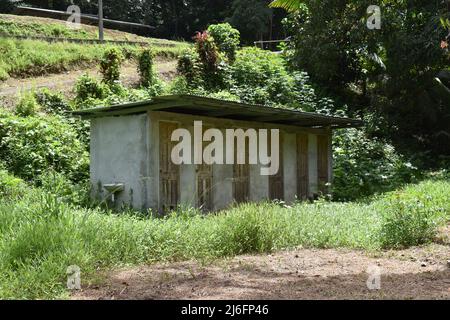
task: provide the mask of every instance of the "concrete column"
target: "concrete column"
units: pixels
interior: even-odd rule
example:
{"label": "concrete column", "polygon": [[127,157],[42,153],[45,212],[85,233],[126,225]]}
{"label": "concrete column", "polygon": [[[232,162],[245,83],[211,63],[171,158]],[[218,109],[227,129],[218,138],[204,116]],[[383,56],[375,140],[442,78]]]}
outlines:
{"label": "concrete column", "polygon": [[295,201],[297,193],[297,139],[296,134],[291,134],[285,133],[283,136],[283,156],[284,178],[284,194],[286,203],[291,203]]}
{"label": "concrete column", "polygon": [[265,176],[261,175],[261,170],[262,166],[258,164],[259,165],[250,165],[250,201],[255,202],[259,202],[267,200],[269,197],[269,176]]}
{"label": "concrete column", "polygon": [[146,180],[147,186],[147,206],[152,209],[154,213],[157,213],[159,209],[159,149],[159,123],[157,117],[153,117],[152,115],[148,115],[148,129],[147,158],[148,168]]}
{"label": "concrete column", "polygon": [[317,135],[313,134],[308,134],[308,158],[309,180],[309,188],[310,196],[318,192],[319,188],[318,187],[318,158],[317,139]]}

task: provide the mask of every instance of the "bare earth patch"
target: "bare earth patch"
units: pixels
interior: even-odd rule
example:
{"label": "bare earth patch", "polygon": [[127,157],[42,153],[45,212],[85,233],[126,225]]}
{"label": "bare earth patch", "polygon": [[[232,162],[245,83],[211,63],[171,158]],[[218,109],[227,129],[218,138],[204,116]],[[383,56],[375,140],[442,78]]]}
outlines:
{"label": "bare earth patch", "polygon": [[[446,261],[450,259],[450,247],[446,245],[433,245],[421,248],[416,248],[400,251],[389,251],[373,253],[344,249],[299,249],[267,255],[254,256],[250,255],[216,261],[211,264],[204,266],[196,262],[169,263],[119,270],[107,275],[106,283],[99,286],[91,285],[73,295],[71,299],[214,299],[230,299],[235,300],[250,299],[450,299],[450,269]],[[373,291],[368,289],[366,283],[369,276],[366,269],[371,266],[379,266],[381,270],[381,289]]]}
{"label": "bare earth patch", "polygon": [[[21,93],[32,90],[36,90],[44,88],[62,92],[66,96],[73,97],[73,88],[78,78],[82,75],[86,73],[96,78],[100,79],[101,75],[98,67],[92,67],[68,71],[60,74],[54,74],[22,79],[12,78],[2,82],[0,80],[0,100],[3,107],[11,108],[16,104],[17,100]],[[121,68],[121,82],[128,87],[132,87],[137,85],[139,81],[139,75],[137,69],[137,63],[134,61],[125,61]],[[160,58],[155,60],[155,68],[159,76],[162,80],[169,81],[173,79],[176,75],[176,60],[167,60]]]}

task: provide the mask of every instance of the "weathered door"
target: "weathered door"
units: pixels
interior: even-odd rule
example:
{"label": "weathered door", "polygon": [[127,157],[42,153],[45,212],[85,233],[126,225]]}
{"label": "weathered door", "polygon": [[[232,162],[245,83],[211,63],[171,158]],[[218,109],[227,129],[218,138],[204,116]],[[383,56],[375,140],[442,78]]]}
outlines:
{"label": "weathered door", "polygon": [[309,182],[308,171],[309,173],[308,164],[308,134],[298,134],[297,137],[297,196],[299,200],[307,200],[309,193]]}
{"label": "weathered door", "polygon": [[171,152],[176,143],[171,141],[172,132],[178,128],[177,124],[166,122],[160,122],[159,128],[160,134],[160,206],[162,211],[165,212],[176,209],[179,203],[180,195],[180,171],[179,166],[174,164],[171,160]]}
{"label": "weathered door", "polygon": [[318,175],[319,191],[323,193],[327,193],[327,184],[329,181],[329,137],[325,135],[319,135],[318,138]]}
{"label": "weathered door", "polygon": [[[270,200],[284,200],[284,180],[283,157],[283,138],[280,132],[279,149],[279,170],[275,175],[269,176],[269,192]],[[270,142],[270,151],[272,157],[272,145]],[[272,142],[271,138],[269,133],[269,141]]]}
{"label": "weathered door", "polygon": [[[196,166],[197,182],[197,187],[196,191],[197,197],[197,207],[202,209],[202,211],[207,212],[213,210],[213,198],[212,194],[213,172],[213,166],[205,163],[207,159],[203,159],[203,164]],[[210,142],[203,142],[203,151],[209,143]],[[208,127],[203,127],[204,131],[208,130]]]}
{"label": "weathered door", "polygon": [[236,203],[241,203],[248,202],[250,198],[250,170],[248,152],[248,147],[247,145],[245,150],[246,154],[245,159],[246,159],[245,164],[237,164],[237,146],[235,149],[235,163],[233,166],[233,198]]}

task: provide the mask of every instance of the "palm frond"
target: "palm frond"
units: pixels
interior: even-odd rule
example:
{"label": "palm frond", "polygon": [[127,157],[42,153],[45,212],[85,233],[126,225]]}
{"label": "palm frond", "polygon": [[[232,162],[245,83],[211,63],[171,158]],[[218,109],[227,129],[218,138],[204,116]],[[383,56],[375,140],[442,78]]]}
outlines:
{"label": "palm frond", "polygon": [[275,8],[282,8],[289,12],[293,12],[297,11],[301,8],[303,0],[273,0],[269,5],[270,7]]}

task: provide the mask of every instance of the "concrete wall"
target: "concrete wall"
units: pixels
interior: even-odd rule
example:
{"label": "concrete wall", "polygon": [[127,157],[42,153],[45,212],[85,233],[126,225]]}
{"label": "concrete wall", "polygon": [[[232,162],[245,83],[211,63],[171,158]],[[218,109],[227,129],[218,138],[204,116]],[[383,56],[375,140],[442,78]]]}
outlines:
{"label": "concrete wall", "polygon": [[[280,129],[283,146],[284,187],[285,201],[289,203],[295,201],[297,192],[297,142],[296,134],[301,133],[308,133],[309,145],[309,186],[310,196],[318,191],[317,154],[317,134],[330,133],[326,130],[309,129],[249,122],[197,117],[160,112],[151,112],[141,115],[92,119],[91,136],[91,180],[95,188],[99,184],[125,183],[125,191],[120,193],[118,199],[118,203],[128,203],[138,209],[151,208],[155,211],[160,211],[161,207],[159,191],[159,125],[161,121],[177,123],[180,128],[188,129],[192,136],[192,153],[193,151],[193,122],[202,120],[205,127],[222,129],[223,136],[226,128]],[[224,209],[233,204],[233,165],[213,165],[213,176],[212,189],[214,210]],[[196,165],[180,165],[180,206],[196,206]],[[250,200],[255,201],[262,201],[269,198],[269,177],[260,175],[260,165],[250,165]],[[100,188],[95,189],[104,198],[105,192]]]}
{"label": "concrete wall", "polygon": [[112,117],[95,119],[91,120],[91,182],[99,200],[103,200],[109,198],[108,193],[103,187],[104,185],[121,183],[125,185],[125,190],[117,194],[116,201],[116,205],[129,204],[136,208],[142,209],[147,206],[147,185],[144,180],[147,175],[148,166],[147,155],[148,119],[145,114],[136,116]]}

